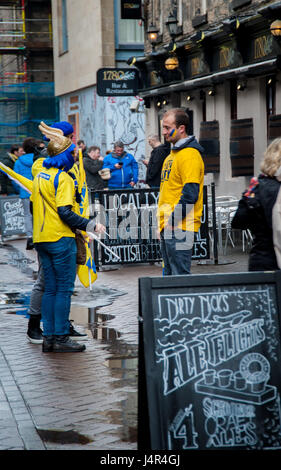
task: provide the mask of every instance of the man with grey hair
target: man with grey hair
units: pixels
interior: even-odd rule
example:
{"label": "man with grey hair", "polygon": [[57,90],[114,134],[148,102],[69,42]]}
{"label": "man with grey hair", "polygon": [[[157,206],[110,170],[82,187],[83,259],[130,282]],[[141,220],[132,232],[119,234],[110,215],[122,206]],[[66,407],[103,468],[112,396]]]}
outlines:
{"label": "man with grey hair", "polygon": [[109,168],[111,173],[111,177],[108,181],[108,189],[114,189],[133,188],[138,181],[138,164],[132,154],[128,153],[124,150],[124,145],[122,141],[119,140],[114,143],[114,148],[113,152],[109,153],[104,159],[103,168]]}
{"label": "man with grey hair", "polygon": [[148,142],[152,149],[151,155],[149,160],[143,160],[143,162],[147,167],[146,179],[146,183],[151,187],[160,187],[161,173],[163,162],[170,152],[170,144],[167,142],[163,144],[160,141],[159,136],[155,134],[148,136]]}

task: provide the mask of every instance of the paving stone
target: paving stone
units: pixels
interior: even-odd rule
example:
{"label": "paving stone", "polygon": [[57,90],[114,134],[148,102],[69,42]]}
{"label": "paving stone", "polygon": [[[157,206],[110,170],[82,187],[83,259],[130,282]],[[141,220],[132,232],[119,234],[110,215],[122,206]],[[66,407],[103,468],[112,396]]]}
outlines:
{"label": "paving stone", "polygon": [[[127,361],[130,368],[120,372],[113,345],[113,339],[123,348],[126,354],[136,358],[138,345],[138,277],[161,276],[162,269],[160,265],[137,266],[123,266],[116,270],[98,272],[98,279],[94,285],[96,289],[109,288],[125,294],[115,297],[111,304],[98,308],[98,315],[111,318],[103,321],[105,337],[103,341],[92,338],[88,323],[88,314],[85,322],[77,326],[82,332],[85,328],[89,335],[86,342],[86,351],[80,354],[44,354],[40,345],[33,345],[26,340],[27,318],[22,315],[11,315],[0,309],[0,450],[42,450],[136,450],[137,442],[128,442],[126,431],[126,419],[137,425],[136,408],[137,404],[136,389],[137,358],[131,364]],[[93,441],[85,445],[75,443],[65,444],[43,441],[36,429],[64,431],[74,431],[88,437]],[[2,293],[8,278],[14,290],[31,292],[33,281],[13,267],[8,265],[0,272],[0,289]],[[230,266],[199,266],[194,264],[191,270],[195,273],[214,272],[247,271],[247,256],[245,254],[237,258],[240,262]],[[25,240],[12,241],[13,246],[19,249],[35,263],[32,269],[36,270],[36,253],[25,251]],[[90,299],[90,291],[76,284],[77,295],[72,299],[75,307],[82,297]],[[5,262],[4,249],[0,248],[0,261]],[[135,374],[131,386],[130,379],[135,370]],[[105,336],[111,330],[112,338]]]}

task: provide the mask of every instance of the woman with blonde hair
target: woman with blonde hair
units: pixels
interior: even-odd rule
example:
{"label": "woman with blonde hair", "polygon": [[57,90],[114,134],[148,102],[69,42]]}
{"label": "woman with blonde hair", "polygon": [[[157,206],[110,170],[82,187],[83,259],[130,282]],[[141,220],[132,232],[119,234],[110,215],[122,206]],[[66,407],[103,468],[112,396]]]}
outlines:
{"label": "woman with blonde hair", "polygon": [[281,138],[276,138],[268,147],[266,151],[260,168],[262,172],[257,178],[252,178],[249,188],[244,192],[239,202],[237,211],[232,221],[232,228],[245,230],[249,228],[253,237],[253,241],[249,259],[249,271],[255,271],[278,270],[281,266],[278,262],[279,257],[278,252],[278,245],[281,244],[281,226],[281,199],[281,192],[278,199],[278,196],[281,185]]}

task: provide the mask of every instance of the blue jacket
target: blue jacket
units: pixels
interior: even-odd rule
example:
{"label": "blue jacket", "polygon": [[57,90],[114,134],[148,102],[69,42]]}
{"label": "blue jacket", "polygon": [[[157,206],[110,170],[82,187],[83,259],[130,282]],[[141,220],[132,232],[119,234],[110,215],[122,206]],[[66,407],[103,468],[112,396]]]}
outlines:
{"label": "blue jacket", "polygon": [[[32,176],[31,168],[33,164],[33,160],[34,154],[32,153],[28,153],[30,154],[24,154],[16,160],[14,167],[14,171],[23,176],[31,180],[33,179]],[[30,197],[30,193],[29,193],[22,188],[22,187],[18,185],[13,181],[13,184],[19,194],[19,197],[23,199],[24,198],[28,198]]]}
{"label": "blue jacket", "polygon": [[[132,181],[137,184],[138,178],[138,164],[135,159],[131,154],[124,152],[122,156],[118,157],[112,153],[108,154],[104,159],[103,164],[103,168],[109,168],[111,172],[111,177],[108,181],[108,187],[117,189],[120,188],[128,188],[132,187],[128,184]],[[115,164],[123,161],[123,167],[120,169],[115,168]]]}

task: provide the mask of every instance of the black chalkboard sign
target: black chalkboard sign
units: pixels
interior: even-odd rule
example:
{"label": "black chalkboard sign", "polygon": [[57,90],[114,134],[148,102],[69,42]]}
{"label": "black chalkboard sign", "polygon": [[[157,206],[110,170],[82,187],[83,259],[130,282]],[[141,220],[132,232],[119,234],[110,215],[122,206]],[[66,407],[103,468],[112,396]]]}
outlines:
{"label": "black chalkboard sign", "polygon": [[[133,189],[125,190],[108,190],[95,192],[99,197],[101,222],[105,225],[107,234],[102,242],[119,256],[119,260],[102,246],[100,249],[100,265],[143,263],[161,261],[162,257],[159,240],[157,234],[157,207],[159,195],[159,190],[149,189]],[[210,249],[208,223],[208,211],[207,186],[204,186],[203,197],[203,211],[200,230],[195,235],[192,259],[201,260],[210,258]]]}
{"label": "black chalkboard sign", "polygon": [[[281,381],[280,319],[281,291],[281,272],[198,275],[145,278],[139,279],[140,310],[139,405],[139,449],[166,450],[232,450],[281,449],[281,414],[280,403]],[[145,442],[143,438],[145,431],[149,426],[150,434]]]}
{"label": "black chalkboard sign", "polygon": [[15,235],[25,235],[25,211],[24,209],[23,200],[17,197],[13,196],[2,196],[0,199],[0,206],[1,228],[1,236],[3,240],[3,238]]}

